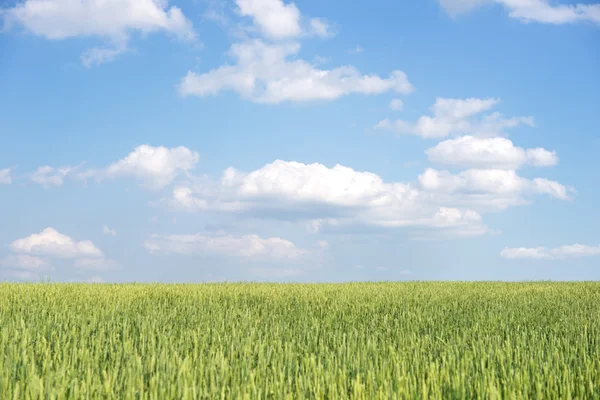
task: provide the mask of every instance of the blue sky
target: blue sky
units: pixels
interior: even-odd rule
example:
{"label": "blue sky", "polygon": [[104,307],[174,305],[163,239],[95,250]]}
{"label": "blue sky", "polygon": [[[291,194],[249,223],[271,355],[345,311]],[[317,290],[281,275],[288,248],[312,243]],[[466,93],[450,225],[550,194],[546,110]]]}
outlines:
{"label": "blue sky", "polygon": [[0,279],[109,282],[138,281],[192,282],[229,280],[310,281],[387,280],[600,280],[600,215],[594,207],[600,198],[598,182],[600,140],[597,118],[600,102],[600,4],[593,3],[499,0],[452,0],[351,2],[266,0],[28,0],[3,2],[0,18]]}

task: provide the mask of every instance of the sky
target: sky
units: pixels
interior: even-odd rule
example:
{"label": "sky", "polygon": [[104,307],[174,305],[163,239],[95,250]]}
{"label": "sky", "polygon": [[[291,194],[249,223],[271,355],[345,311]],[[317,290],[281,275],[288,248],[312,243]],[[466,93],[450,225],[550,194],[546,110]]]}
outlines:
{"label": "sky", "polygon": [[342,2],[331,0],[10,0],[0,3],[0,281],[129,282],[295,281],[308,282],[430,280],[600,280],[599,180],[600,162],[600,3],[539,0],[450,0]]}

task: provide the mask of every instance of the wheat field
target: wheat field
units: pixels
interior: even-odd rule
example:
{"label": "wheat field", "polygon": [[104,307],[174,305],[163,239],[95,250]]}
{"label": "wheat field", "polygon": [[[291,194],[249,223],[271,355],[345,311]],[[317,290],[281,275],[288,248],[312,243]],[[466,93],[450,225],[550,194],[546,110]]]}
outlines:
{"label": "wheat field", "polygon": [[29,284],[0,283],[0,399],[113,399],[347,399],[442,399],[480,398],[485,399],[600,399],[600,283],[482,283],[406,282],[396,283],[296,284],[221,283],[217,284]]}

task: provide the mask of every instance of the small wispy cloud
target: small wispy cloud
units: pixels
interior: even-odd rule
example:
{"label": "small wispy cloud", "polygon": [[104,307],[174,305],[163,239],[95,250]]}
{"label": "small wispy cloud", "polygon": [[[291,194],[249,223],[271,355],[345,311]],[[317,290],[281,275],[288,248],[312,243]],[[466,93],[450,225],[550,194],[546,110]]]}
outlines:
{"label": "small wispy cloud", "polygon": [[115,229],[112,229],[110,228],[106,225],[104,225],[103,228],[103,233],[106,235],[113,236],[113,237],[117,235],[117,233]]}
{"label": "small wispy cloud", "polygon": [[348,50],[349,53],[352,54],[360,54],[364,52],[364,48],[359,45],[356,45],[355,47]]}
{"label": "small wispy cloud", "polygon": [[600,256],[600,246],[591,246],[579,244],[575,244],[571,245],[566,245],[554,248],[539,247],[531,248],[522,247],[514,248],[504,248],[500,254],[503,258],[512,259],[554,260],[572,258],[585,257]]}

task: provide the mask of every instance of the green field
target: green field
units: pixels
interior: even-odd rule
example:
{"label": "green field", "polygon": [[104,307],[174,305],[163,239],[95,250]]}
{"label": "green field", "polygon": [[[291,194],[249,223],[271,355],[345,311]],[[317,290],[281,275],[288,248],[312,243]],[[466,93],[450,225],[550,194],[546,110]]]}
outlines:
{"label": "green field", "polygon": [[151,398],[155,399],[240,398],[327,398],[331,399],[352,398],[476,398],[581,399],[600,398],[600,283],[362,283],[340,284],[206,284],[174,285],[146,284],[102,285],[74,284],[0,284],[0,399],[24,398]]}

